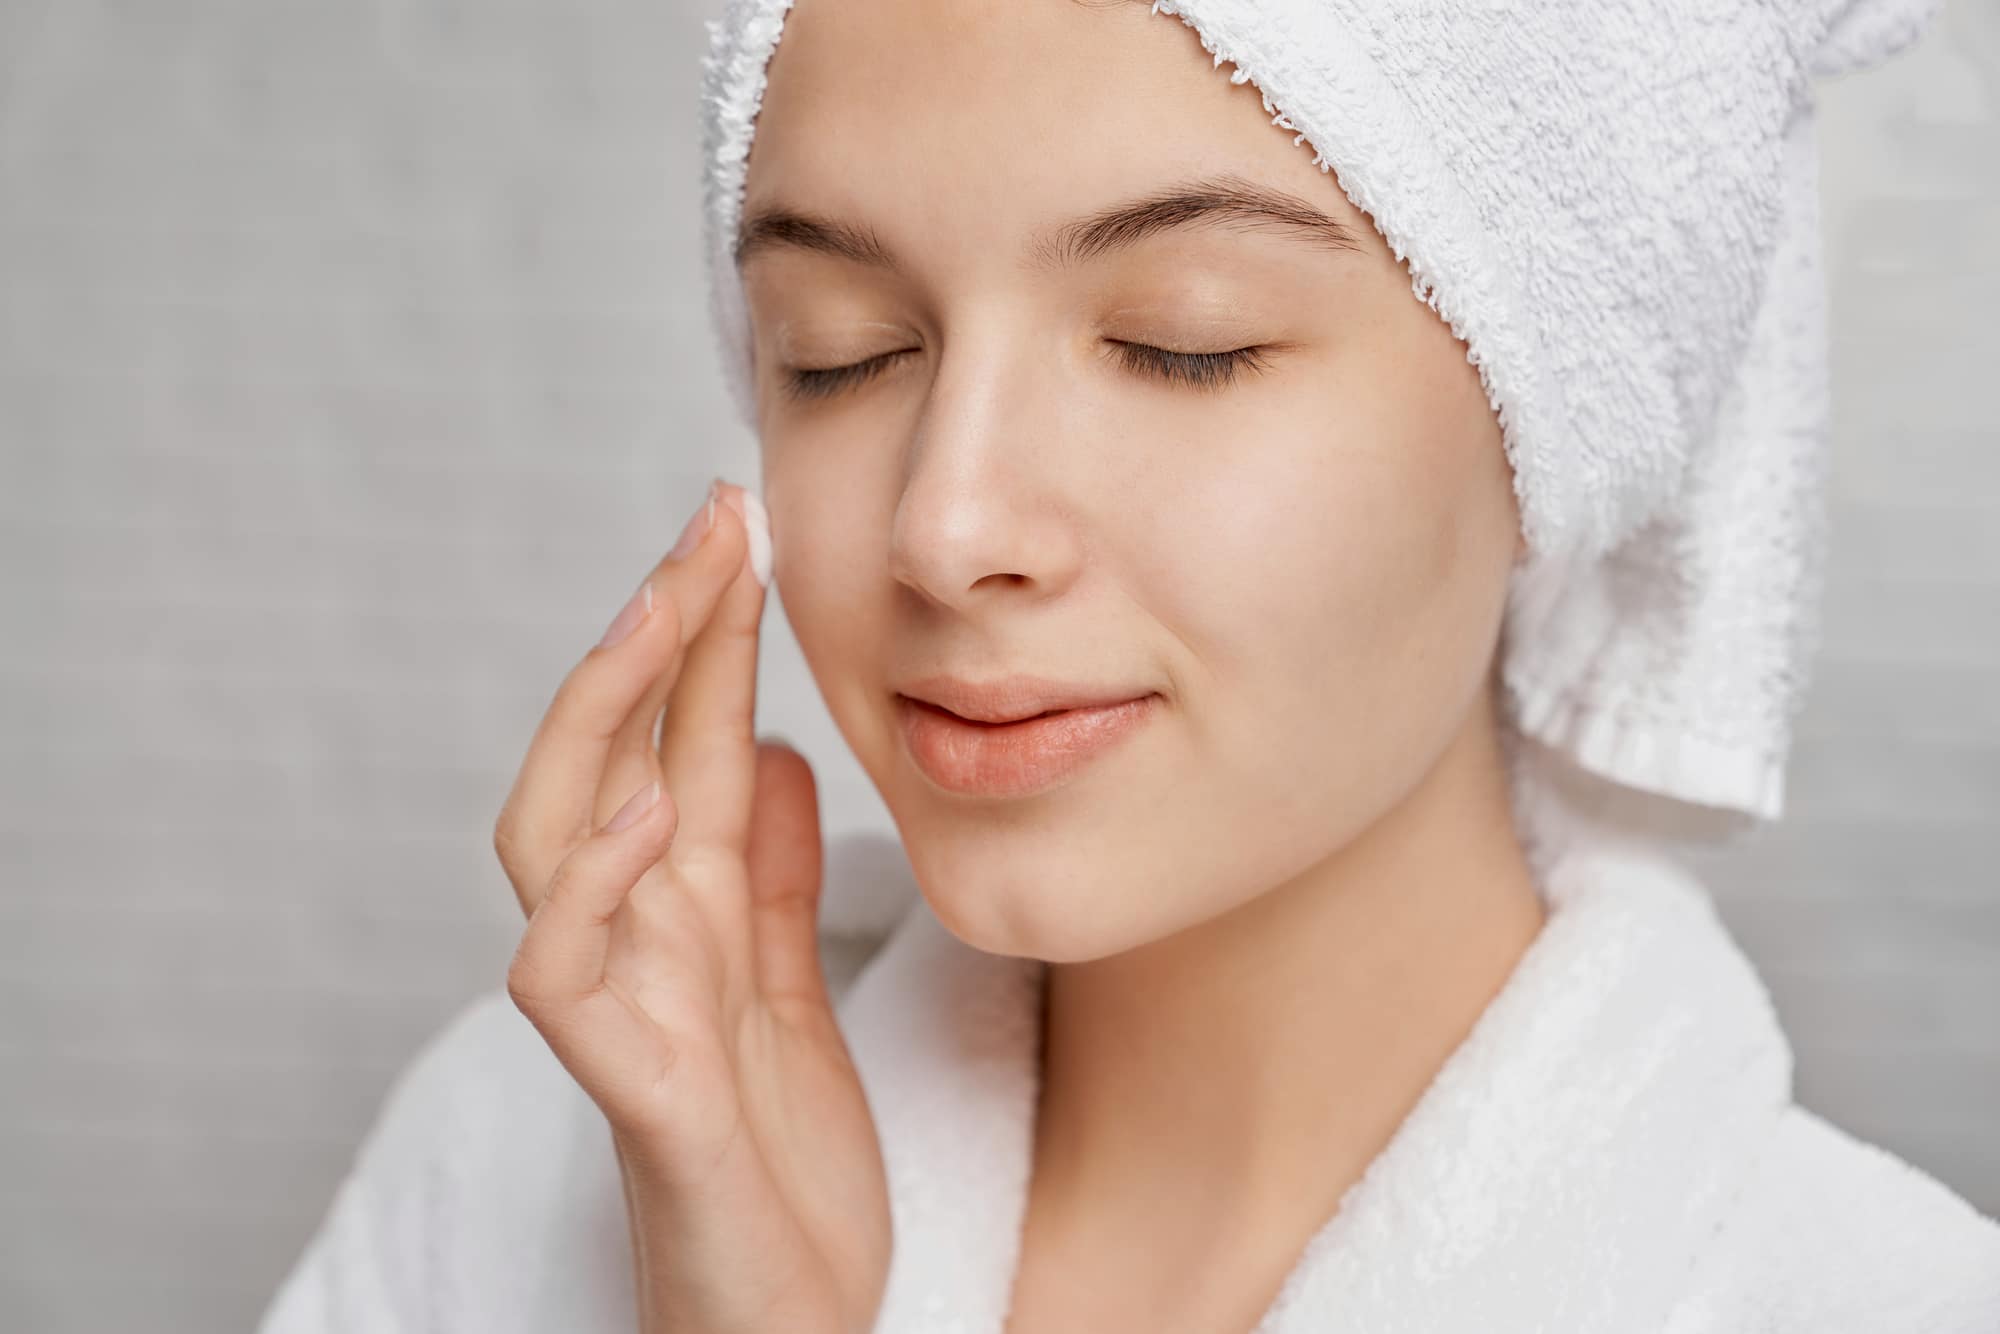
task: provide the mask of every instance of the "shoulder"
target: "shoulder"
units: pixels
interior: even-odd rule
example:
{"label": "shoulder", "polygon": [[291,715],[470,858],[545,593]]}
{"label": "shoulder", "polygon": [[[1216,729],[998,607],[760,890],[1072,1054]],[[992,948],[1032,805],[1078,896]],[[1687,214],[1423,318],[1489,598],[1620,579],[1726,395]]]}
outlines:
{"label": "shoulder", "polygon": [[[596,1110],[505,991],[497,988],[470,999],[419,1047],[389,1089],[359,1157],[399,1161],[433,1156],[443,1144],[461,1145],[525,1139],[534,1142],[584,1110]],[[827,901],[833,911],[818,932],[821,962],[834,1003],[838,1004],[892,932],[909,902],[891,874],[885,888],[871,884],[882,854],[871,838],[848,838],[830,848]]]}
{"label": "shoulder", "polygon": [[[497,988],[470,999],[418,1048],[387,1091],[375,1121],[357,1153],[357,1165],[391,1173],[448,1155],[491,1152],[491,1146],[539,1144],[596,1108],[502,988]],[[875,834],[847,834],[832,841],[827,850],[823,914],[818,934],[821,963],[837,1005],[894,929],[915,895],[898,843]]]}
{"label": "shoulder", "polygon": [[[479,1330],[486,1334],[560,1327],[579,1331],[632,1328],[629,1240],[614,1152],[603,1116],[502,988],[472,997],[420,1045],[391,1083],[324,1215],[265,1312],[259,1334],[331,1334],[335,1331]],[[907,900],[893,885],[865,903],[847,896],[837,930],[821,926],[820,955],[834,1001],[838,1004],[884,943]],[[853,876],[855,864],[839,860],[829,866],[829,890],[842,888],[832,875]]]}
{"label": "shoulder", "polygon": [[260,1334],[330,1334],[355,1328],[394,1334],[418,1330],[525,1334],[547,1315],[546,1301],[557,1297],[583,1314],[574,1330],[615,1329],[631,1299],[628,1250],[614,1156],[601,1117],[504,991],[496,989],[468,1001],[421,1045],[391,1084],[312,1237],[280,1285],[258,1327]]}
{"label": "shoulder", "polygon": [[1940,1181],[1881,1147],[1861,1140],[1805,1107],[1788,1106],[1678,1314],[1672,1334],[1753,1328],[1786,1334],[1837,1330],[1849,1334],[1993,1334],[2000,1329],[2000,1226]]}
{"label": "shoulder", "polygon": [[[388,1090],[376,1119],[357,1153],[357,1166],[385,1179],[412,1179],[421,1173],[471,1189],[494,1190],[501,1174],[519,1179],[533,1169],[528,1159],[587,1133],[605,1132],[598,1110],[504,989],[495,988],[469,1000],[419,1048]],[[836,1004],[879,948],[883,938],[873,934],[839,934],[822,931],[819,937],[821,958]]]}

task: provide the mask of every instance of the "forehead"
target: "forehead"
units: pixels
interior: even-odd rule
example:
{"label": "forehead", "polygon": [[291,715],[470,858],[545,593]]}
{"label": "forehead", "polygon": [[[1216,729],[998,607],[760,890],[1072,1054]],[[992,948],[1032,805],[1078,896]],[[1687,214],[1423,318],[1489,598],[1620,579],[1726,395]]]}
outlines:
{"label": "forehead", "polygon": [[1253,84],[1232,84],[1185,23],[1132,0],[795,0],[771,59],[746,169],[746,212],[781,194],[785,203],[875,219],[885,209],[915,226],[963,227],[969,219],[1018,220],[1023,228],[1091,202],[1137,194],[1165,179],[1228,173],[1291,190],[1338,216],[1359,218],[1331,177],[1312,165],[1312,151],[1273,125]]}

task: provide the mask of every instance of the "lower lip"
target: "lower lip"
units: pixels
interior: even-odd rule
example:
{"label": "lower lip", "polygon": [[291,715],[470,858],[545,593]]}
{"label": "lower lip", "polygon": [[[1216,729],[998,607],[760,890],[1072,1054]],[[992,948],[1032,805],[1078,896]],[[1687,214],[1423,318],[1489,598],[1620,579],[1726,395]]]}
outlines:
{"label": "lower lip", "polygon": [[939,707],[898,696],[897,705],[902,733],[916,765],[937,785],[955,793],[993,797],[1019,797],[1035,794],[1062,782],[1150,718],[1160,697],[1156,693],[1117,704],[1066,710],[1012,723],[982,723],[965,720]]}

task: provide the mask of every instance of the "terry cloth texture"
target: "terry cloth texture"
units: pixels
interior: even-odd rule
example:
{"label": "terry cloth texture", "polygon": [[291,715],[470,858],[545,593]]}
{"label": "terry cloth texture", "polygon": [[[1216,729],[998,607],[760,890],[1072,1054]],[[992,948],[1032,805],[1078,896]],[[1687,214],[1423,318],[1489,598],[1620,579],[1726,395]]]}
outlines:
{"label": "terry cloth texture", "polygon": [[[1873,66],[1917,40],[1939,0],[1639,0],[1603,5],[1464,3],[1460,0],[1155,0],[1152,11],[1186,22],[1234,83],[1253,82],[1274,124],[1307,146],[1410,268],[1413,291],[1463,339],[1501,426],[1530,554],[1515,568],[1500,658],[1508,720],[1524,739],[1515,781],[1567,792],[1597,821],[1705,837],[1782,815],[1786,755],[1817,645],[1829,404],[1813,80]],[[743,422],[756,429],[747,313],[732,254],[757,108],[791,0],[727,0],[703,64],[704,219],[712,311],[730,390]]]}
{"label": "terry cloth texture", "polygon": [[[1829,1123],[1792,1100],[1792,1056],[1766,992],[1696,881],[1656,846],[1576,839],[1551,863],[1546,926],[1385,1146],[1305,1244],[1255,1334],[1993,1334],[2000,1329],[2000,1227],[1928,1174]],[[623,1195],[605,1119],[503,991],[473,1003],[400,1076],[321,1226],[265,1313],[261,1334],[631,1334],[637,1318]],[[1031,1172],[1046,964],[969,947],[918,898],[856,974],[830,973],[839,1019],[881,1136],[896,1244],[873,1334],[1001,1334],[1018,1261]]]}

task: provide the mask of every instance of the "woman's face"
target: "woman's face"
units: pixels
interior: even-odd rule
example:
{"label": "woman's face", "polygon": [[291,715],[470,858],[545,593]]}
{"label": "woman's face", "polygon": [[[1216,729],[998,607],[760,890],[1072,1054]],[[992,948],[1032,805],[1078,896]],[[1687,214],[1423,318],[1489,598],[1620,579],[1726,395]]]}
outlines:
{"label": "woman's face", "polygon": [[[1371,221],[1266,112],[1254,85],[1233,85],[1183,22],[1138,4],[1090,7],[1072,0],[798,0],[772,59],[748,167],[745,222],[769,217],[741,261],[754,334],[765,499],[775,535],[775,587],[836,723],[888,805],[926,898],[955,935],[990,951],[1070,962],[1115,953],[1215,916],[1323,862],[1406,794],[1471,715],[1498,637],[1519,520],[1498,426],[1463,346],[1420,298]],[[905,692],[935,697],[926,677],[985,684],[1019,672],[1146,701],[1135,725],[1057,780],[1017,766],[999,731],[932,719],[916,751],[904,734]],[[955,786],[990,744],[1000,751],[982,792]],[[915,756],[937,746],[935,773]]]}

